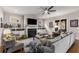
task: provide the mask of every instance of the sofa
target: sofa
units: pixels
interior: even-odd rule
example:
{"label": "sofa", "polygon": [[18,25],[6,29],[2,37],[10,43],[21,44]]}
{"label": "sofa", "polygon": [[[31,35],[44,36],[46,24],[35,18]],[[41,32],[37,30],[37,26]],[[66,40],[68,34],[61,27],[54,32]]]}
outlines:
{"label": "sofa", "polygon": [[[70,47],[72,46],[72,44],[74,44],[75,41],[75,36],[74,33],[70,33],[63,36],[58,36],[54,38],[46,39],[48,40],[48,44],[44,44],[43,46],[41,42],[38,38],[35,38],[34,41],[33,38],[29,38],[24,40],[21,40],[16,42],[24,43],[24,47],[25,49],[24,49],[26,53],[29,52],[33,53],[33,52],[37,52],[37,51],[32,50],[32,48],[36,49],[35,48],[39,50],[42,50],[41,53],[50,53],[51,51],[52,53],[66,53]],[[32,46],[32,45],[34,45]],[[33,46],[35,46],[33,47]]]}

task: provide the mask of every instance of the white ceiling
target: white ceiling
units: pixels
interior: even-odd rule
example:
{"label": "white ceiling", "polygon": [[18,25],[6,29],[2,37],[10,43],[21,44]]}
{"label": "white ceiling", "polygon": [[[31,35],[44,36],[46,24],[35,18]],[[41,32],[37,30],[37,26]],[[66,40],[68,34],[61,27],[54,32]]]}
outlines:
{"label": "white ceiling", "polygon": [[46,18],[59,16],[71,13],[78,11],[79,11],[79,6],[57,6],[53,8],[56,9],[56,12],[53,12],[49,15],[45,15],[39,17],[41,18]]}
{"label": "white ceiling", "polygon": [[71,12],[78,11],[79,10],[79,6],[56,6],[53,8],[51,8],[57,11],[55,12],[53,12],[49,15],[39,15],[43,12],[42,8],[48,7],[50,6],[2,6],[1,8],[6,12],[18,14],[23,15],[34,15],[42,17],[44,17],[48,16],[46,17],[53,16],[51,17],[56,16],[66,14]]}
{"label": "white ceiling", "polygon": [[1,8],[5,11],[7,12],[19,14],[23,15],[30,14],[40,14],[42,10],[41,8],[44,8],[48,6],[2,6]]}

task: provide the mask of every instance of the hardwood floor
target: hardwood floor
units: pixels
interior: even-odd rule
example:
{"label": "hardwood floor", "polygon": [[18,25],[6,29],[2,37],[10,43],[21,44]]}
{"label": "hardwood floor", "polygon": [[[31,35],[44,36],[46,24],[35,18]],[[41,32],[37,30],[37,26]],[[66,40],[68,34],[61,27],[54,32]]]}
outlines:
{"label": "hardwood floor", "polygon": [[75,42],[68,51],[67,53],[79,53],[79,40],[76,40]]}

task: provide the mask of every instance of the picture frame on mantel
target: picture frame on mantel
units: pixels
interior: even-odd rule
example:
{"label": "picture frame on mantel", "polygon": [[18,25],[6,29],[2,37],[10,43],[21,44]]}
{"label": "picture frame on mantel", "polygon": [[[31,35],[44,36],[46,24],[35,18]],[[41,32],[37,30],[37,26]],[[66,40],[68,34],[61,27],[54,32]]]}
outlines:
{"label": "picture frame on mantel", "polygon": [[73,19],[75,20],[70,20],[70,27],[78,27],[78,19]]}

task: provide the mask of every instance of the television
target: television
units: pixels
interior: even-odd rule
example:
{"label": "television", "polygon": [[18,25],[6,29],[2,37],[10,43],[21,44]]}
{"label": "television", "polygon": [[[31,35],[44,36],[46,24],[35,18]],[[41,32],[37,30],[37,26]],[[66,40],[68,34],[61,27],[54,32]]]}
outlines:
{"label": "television", "polygon": [[37,19],[28,18],[27,20],[27,24],[30,25],[37,25]]}

